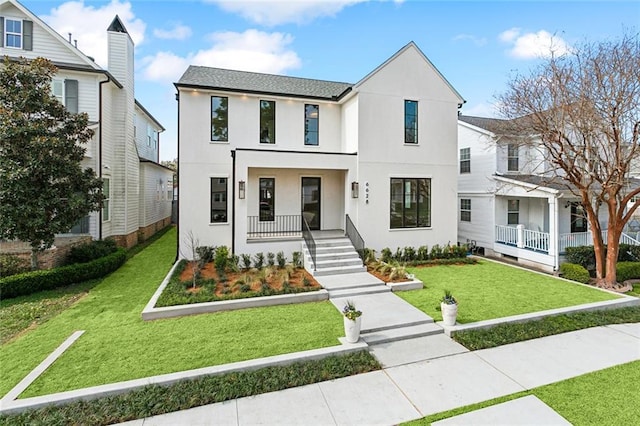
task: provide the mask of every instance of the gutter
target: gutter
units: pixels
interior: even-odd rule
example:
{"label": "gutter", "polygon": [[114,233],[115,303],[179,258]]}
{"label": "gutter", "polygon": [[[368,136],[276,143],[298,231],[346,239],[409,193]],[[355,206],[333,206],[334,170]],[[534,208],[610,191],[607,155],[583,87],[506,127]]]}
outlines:
{"label": "gutter", "polygon": [[[180,175],[180,108],[180,94],[179,89],[175,96],[175,99],[177,103],[177,129],[178,129],[176,137],[177,145],[177,157],[176,166],[177,170],[175,172],[178,182],[178,189],[179,189],[181,180]],[[176,243],[176,255],[174,261],[174,263],[178,261],[180,252],[180,197],[179,194],[176,203],[176,228],[178,237]],[[175,193],[175,184],[172,192]]]}
{"label": "gutter", "polygon": [[232,165],[232,207],[231,205],[232,214],[231,212],[232,218],[232,233],[231,250],[231,254],[235,254],[235,226],[236,222],[235,213],[235,207],[236,199],[235,195],[236,169],[236,151],[231,149]]}

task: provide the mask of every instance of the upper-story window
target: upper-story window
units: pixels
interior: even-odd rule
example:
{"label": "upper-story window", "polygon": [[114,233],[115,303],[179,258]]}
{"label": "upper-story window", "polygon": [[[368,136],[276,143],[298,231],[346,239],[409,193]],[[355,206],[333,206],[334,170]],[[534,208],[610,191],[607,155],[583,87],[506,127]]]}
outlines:
{"label": "upper-story window", "polygon": [[211,96],[211,141],[228,142],[228,97]]}
{"label": "upper-story window", "polygon": [[27,50],[32,50],[32,39],[33,25],[32,21],[23,20],[7,17],[0,17],[0,31],[2,31],[2,36],[0,39],[0,47],[4,47]]}
{"label": "upper-story window", "polygon": [[51,88],[53,96],[62,104],[65,106],[68,112],[74,113],[78,113],[78,80],[74,80],[68,79],[64,80],[58,79],[53,79],[51,82]]}
{"label": "upper-story window", "polygon": [[319,145],[319,106],[317,105],[305,104],[305,145],[312,145],[316,146]]}
{"label": "upper-story window", "polygon": [[405,143],[416,144],[418,143],[418,102],[410,100],[405,100],[405,112],[404,116],[405,126]]}
{"label": "upper-story window", "polygon": [[275,144],[275,125],[276,105],[275,101],[260,100],[260,143]]}
{"label": "upper-story window", "polygon": [[519,149],[518,145],[514,144],[508,144],[507,149],[507,171],[519,171]]}
{"label": "upper-story window", "polygon": [[460,150],[460,173],[470,173],[470,148],[463,148],[461,149]]}

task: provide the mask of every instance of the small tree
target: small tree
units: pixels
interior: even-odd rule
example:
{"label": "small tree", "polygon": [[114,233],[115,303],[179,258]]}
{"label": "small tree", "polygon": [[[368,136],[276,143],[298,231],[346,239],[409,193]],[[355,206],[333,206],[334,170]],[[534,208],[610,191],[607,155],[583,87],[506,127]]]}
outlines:
{"label": "small tree", "polygon": [[47,60],[42,58],[13,62],[6,58],[0,70],[0,238],[22,240],[30,243],[32,251],[31,260],[32,269],[37,269],[37,253],[53,245],[55,234],[67,232],[71,227],[90,212],[99,209],[103,198],[101,181],[90,168],[84,170],[81,164],[85,151],[84,144],[91,139],[93,132],[87,127],[88,117],[86,113],[72,114],[52,95],[51,80],[57,69]]}
{"label": "small tree", "polygon": [[[508,119],[505,132],[521,136],[515,140],[530,147],[537,147],[551,170],[545,179],[565,183],[568,190],[580,199],[586,213],[592,231],[596,258],[596,274],[599,286],[616,287],[616,268],[621,232],[640,204],[630,202],[640,191],[640,186],[629,178],[640,160],[640,40],[637,34],[626,34],[618,40],[595,43],[584,43],[572,49],[568,54],[558,57],[552,55],[528,75],[518,75],[509,82],[507,91],[498,97],[498,104],[503,116]],[[606,248],[598,215],[602,205],[606,209],[608,216]]]}

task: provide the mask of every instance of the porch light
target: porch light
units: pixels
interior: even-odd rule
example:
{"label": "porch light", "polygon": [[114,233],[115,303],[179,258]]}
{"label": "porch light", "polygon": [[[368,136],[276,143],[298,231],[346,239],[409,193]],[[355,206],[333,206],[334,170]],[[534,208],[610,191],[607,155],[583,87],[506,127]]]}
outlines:
{"label": "porch light", "polygon": [[359,196],[359,183],[355,181],[351,183],[351,192],[352,198],[358,198]]}
{"label": "porch light", "polygon": [[245,199],[245,181],[242,181],[242,180],[238,182],[238,195],[239,199]]}

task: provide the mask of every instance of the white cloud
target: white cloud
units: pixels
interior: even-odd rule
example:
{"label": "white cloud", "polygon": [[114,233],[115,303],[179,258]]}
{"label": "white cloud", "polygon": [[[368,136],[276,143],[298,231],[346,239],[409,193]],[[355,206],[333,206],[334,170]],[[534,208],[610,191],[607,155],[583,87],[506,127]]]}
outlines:
{"label": "white cloud", "polygon": [[472,106],[463,106],[462,110],[462,114],[465,115],[470,116],[487,117],[491,118],[498,117],[497,105],[488,103],[480,103]]}
{"label": "white cloud", "polygon": [[209,2],[217,4],[220,8],[228,12],[236,13],[248,20],[261,25],[272,26],[288,23],[293,23],[302,24],[310,22],[315,18],[327,16],[334,16],[344,8],[367,0],[291,0],[285,1],[279,0],[257,0],[241,1],[219,0],[206,0]]}
{"label": "white cloud", "polygon": [[483,37],[479,37],[472,35],[462,33],[464,34],[459,34],[454,37],[452,41],[470,41],[477,46],[482,46],[486,45],[487,41],[487,39]]}
{"label": "white cloud", "polygon": [[68,33],[72,33],[72,39],[77,40],[79,49],[85,54],[94,58],[99,65],[107,67],[107,28],[117,14],[125,26],[134,43],[138,45],[143,43],[146,24],[140,19],[136,18],[133,12],[131,3],[127,1],[113,0],[109,3],[99,7],[87,5],[82,1],[68,1],[51,10],[50,15],[42,16],[43,20],[55,30],[66,38]]}
{"label": "white cloud", "polygon": [[212,44],[209,48],[190,53],[183,57],[179,56],[172,52],[159,52],[152,56],[145,57],[142,61],[143,71],[143,77],[149,80],[164,82],[177,81],[189,65],[198,65],[248,71],[281,74],[288,70],[300,67],[301,61],[296,52],[287,47],[293,40],[292,35],[280,33],[267,33],[251,29],[242,33],[230,32],[224,32],[214,33],[209,36]]}
{"label": "white cloud", "polygon": [[520,28],[513,28],[498,35],[500,40],[511,45],[508,51],[509,56],[519,59],[526,59],[547,58],[553,56],[560,56],[570,52],[571,48],[565,40],[558,36],[550,33],[544,30],[521,34]]}
{"label": "white cloud", "polygon": [[175,23],[173,27],[168,30],[158,29],[154,29],[153,32],[154,36],[161,39],[167,39],[184,40],[188,38],[192,35],[192,31],[190,27],[183,25],[180,23]]}

